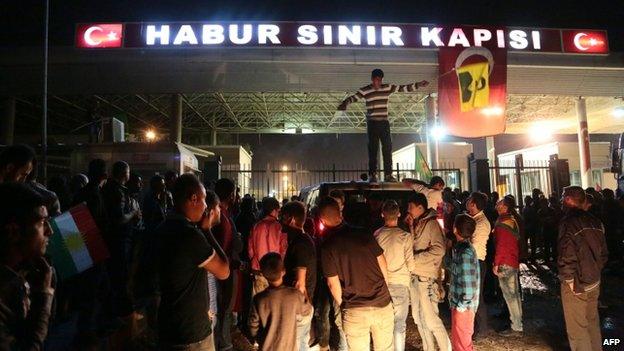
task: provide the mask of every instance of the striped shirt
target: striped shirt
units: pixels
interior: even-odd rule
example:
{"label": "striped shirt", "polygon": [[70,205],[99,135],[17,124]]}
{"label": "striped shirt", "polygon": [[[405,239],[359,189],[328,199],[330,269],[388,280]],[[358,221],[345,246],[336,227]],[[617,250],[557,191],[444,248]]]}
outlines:
{"label": "striped shirt", "polygon": [[368,120],[379,121],[384,121],[388,119],[388,100],[391,94],[397,92],[414,92],[418,88],[417,83],[404,85],[382,84],[380,88],[376,89],[370,84],[359,89],[354,95],[350,96],[343,101],[343,104],[347,105],[363,98],[366,102],[367,113],[366,115]]}

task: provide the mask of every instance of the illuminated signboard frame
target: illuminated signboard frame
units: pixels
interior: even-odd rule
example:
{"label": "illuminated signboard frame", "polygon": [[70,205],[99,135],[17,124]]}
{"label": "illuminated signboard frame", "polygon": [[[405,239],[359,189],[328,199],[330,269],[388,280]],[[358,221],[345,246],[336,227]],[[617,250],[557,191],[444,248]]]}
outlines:
{"label": "illuminated signboard frame", "polygon": [[[115,48],[136,49],[208,48],[230,48],[235,47],[258,48],[366,48],[436,50],[441,47],[460,47],[479,46],[483,43],[493,44],[513,52],[595,55],[605,55],[609,53],[607,32],[603,30],[584,30],[514,27],[504,28],[500,27],[463,25],[457,26],[443,26],[423,24],[338,23],[334,22],[238,22],[141,22],[119,23],[81,23],[76,26],[76,48],[86,49],[105,48],[86,44],[89,40],[86,36],[90,27],[111,24],[122,25],[123,29],[121,45]],[[579,34],[583,34],[583,47],[578,43]],[[595,45],[589,50],[583,49],[588,45]]]}

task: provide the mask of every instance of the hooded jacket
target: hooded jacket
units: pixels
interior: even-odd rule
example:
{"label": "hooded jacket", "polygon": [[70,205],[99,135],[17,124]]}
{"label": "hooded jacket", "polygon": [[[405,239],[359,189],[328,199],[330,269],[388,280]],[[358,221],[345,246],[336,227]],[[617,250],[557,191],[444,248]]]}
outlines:
{"label": "hooded jacket", "polygon": [[558,266],[559,278],[562,283],[574,283],[574,293],[583,293],[598,288],[600,282],[601,272],[608,259],[608,253],[603,224],[594,216],[588,212],[578,209],[570,209],[561,220],[559,228],[558,253]]}
{"label": "hooded jacket", "polygon": [[413,273],[419,276],[438,279],[442,261],[446,252],[445,238],[442,229],[437,221],[437,212],[431,208],[421,216],[414,225],[411,231],[414,239],[414,261],[415,267]]}

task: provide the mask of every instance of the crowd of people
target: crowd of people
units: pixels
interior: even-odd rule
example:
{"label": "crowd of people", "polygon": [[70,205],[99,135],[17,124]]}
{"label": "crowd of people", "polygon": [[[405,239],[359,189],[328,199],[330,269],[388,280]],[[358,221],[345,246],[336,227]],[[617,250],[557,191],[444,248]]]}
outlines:
{"label": "crowd of people", "polygon": [[[598,308],[601,274],[610,254],[617,259],[622,245],[622,203],[612,191],[567,187],[560,198],[554,194],[546,198],[537,188],[526,200],[520,214],[514,196],[449,190],[439,176],[426,183],[406,178],[402,184],[414,190],[403,202],[371,196],[367,201],[378,210],[360,226],[345,221],[344,210],[350,199],[341,190],[333,190],[310,209],[296,197],[281,203],[271,196],[258,201],[250,193],[242,196],[233,181],[225,178],[202,183],[195,175],[170,172],[150,178],[148,189],[143,189],[143,180],[122,160],[109,165],[102,159],[91,160],[87,174],[76,175],[68,182],[50,180],[48,189],[36,182],[36,156],[30,147],[16,144],[0,152],[0,317],[0,349],[43,349],[50,327],[76,317],[76,330],[70,347],[77,350],[99,349],[104,339],[109,349],[234,350],[232,335],[235,327],[261,350],[307,350],[317,343],[321,350],[370,350],[371,340],[374,350],[404,350],[409,311],[421,337],[424,350],[473,350],[473,339],[495,331],[504,336],[521,337],[524,329],[519,267],[525,260],[555,261],[561,284],[561,295],[568,339],[572,350],[601,350]],[[55,258],[45,254],[52,232],[48,219],[85,202],[99,228],[111,257],[68,280],[57,281],[53,267]],[[510,316],[503,327],[493,325],[485,301],[488,294],[501,296]],[[451,313],[450,337],[438,307],[447,305]]]}

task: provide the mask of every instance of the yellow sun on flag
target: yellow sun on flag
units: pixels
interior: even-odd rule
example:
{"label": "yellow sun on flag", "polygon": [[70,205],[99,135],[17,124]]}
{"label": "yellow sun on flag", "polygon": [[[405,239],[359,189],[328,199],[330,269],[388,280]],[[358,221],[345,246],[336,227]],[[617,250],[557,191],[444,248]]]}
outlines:
{"label": "yellow sun on flag", "polygon": [[80,233],[79,232],[75,232],[65,236],[65,243],[67,247],[68,251],[73,252],[71,251],[76,251],[82,249],[85,245]]}
{"label": "yellow sun on flag", "polygon": [[459,89],[461,112],[466,112],[489,105],[489,97],[490,93],[489,84],[489,62],[481,62],[462,66],[457,69],[457,73],[459,85]]}

